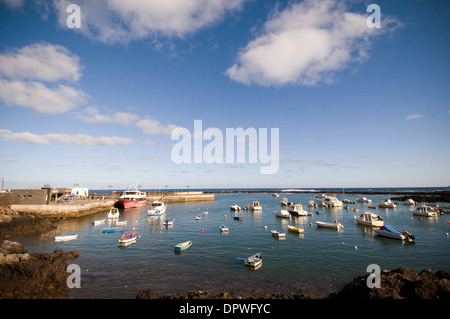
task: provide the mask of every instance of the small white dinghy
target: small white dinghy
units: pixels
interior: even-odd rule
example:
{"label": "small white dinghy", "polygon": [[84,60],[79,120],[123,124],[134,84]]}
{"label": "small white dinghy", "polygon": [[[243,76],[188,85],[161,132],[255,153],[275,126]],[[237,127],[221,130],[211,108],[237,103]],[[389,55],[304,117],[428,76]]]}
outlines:
{"label": "small white dinghy", "polygon": [[55,242],[63,241],[67,241],[77,239],[78,235],[79,234],[64,234],[62,235],[56,235],[55,238]]}
{"label": "small white dinghy", "polygon": [[344,226],[336,221],[333,223],[328,222],[316,221],[316,223],[318,227],[329,228],[340,230],[342,229],[340,228],[344,228]]}
{"label": "small white dinghy", "polygon": [[103,224],[106,220],[107,219],[102,219],[100,220],[94,220],[92,224],[95,226],[95,225],[99,225]]}
{"label": "small white dinghy", "polygon": [[276,230],[271,230],[271,232],[272,236],[273,236],[279,239],[285,239],[286,235],[284,232],[280,232]]}

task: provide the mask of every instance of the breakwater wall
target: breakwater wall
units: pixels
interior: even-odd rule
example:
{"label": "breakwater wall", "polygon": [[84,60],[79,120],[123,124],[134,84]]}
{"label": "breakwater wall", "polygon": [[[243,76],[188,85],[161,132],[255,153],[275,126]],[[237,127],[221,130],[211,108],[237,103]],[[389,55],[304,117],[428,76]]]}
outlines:
{"label": "breakwater wall", "polygon": [[[75,200],[71,203],[57,204],[48,205],[44,204],[14,204],[10,205],[10,208],[17,212],[36,214],[47,217],[54,218],[75,218],[93,214],[100,212],[106,211],[113,207],[119,196],[106,196],[104,195],[98,196],[93,195],[91,200]],[[162,201],[167,204],[174,203],[184,203],[208,201],[215,201],[215,194],[204,194],[200,192],[183,192],[181,193],[169,193],[149,194],[146,198],[149,205],[155,200]]]}
{"label": "breakwater wall", "polygon": [[98,201],[91,201],[68,204],[42,205],[18,204],[14,204],[10,206],[12,210],[19,212],[37,214],[48,217],[57,218],[76,217],[80,217],[108,210],[114,205],[115,200],[100,200]]}

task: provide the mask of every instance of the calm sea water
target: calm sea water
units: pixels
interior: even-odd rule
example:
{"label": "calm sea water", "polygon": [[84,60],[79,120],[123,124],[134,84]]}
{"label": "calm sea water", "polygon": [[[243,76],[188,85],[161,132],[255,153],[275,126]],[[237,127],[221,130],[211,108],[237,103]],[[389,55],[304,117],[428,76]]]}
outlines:
{"label": "calm sea water", "polygon": [[[147,207],[120,211],[120,220],[127,220],[124,234],[137,232],[139,237],[136,243],[125,247],[119,247],[118,242],[121,233],[102,234],[102,228],[109,227],[108,223],[97,226],[92,225],[93,220],[106,218],[108,211],[81,218],[62,221],[56,230],[37,236],[14,239],[22,242],[29,253],[42,252],[51,252],[56,249],[79,251],[80,256],[72,261],[80,266],[82,286],[69,292],[70,298],[134,298],[139,290],[147,288],[158,294],[184,293],[199,290],[215,293],[226,291],[232,293],[243,292],[256,295],[264,291],[287,293],[298,293],[320,298],[338,290],[355,276],[365,274],[368,264],[377,264],[383,269],[409,267],[419,271],[428,268],[450,270],[450,238],[445,233],[450,233],[449,214],[430,219],[411,215],[409,206],[400,205],[395,209],[368,209],[366,204],[349,205],[351,209],[337,208],[307,208],[308,201],[315,198],[313,193],[284,193],[275,198],[269,193],[231,193],[227,194],[216,194],[214,202],[183,204],[169,204],[165,215],[156,220],[147,220]],[[364,211],[371,211],[384,217],[384,222],[416,235],[415,244],[405,244],[397,240],[376,236],[371,228],[357,225],[353,218]],[[280,201],[285,196],[290,201],[304,204],[304,208],[311,212],[313,216],[284,219],[275,216],[274,211],[280,210]],[[242,212],[242,221],[234,220],[229,207],[236,204],[242,207],[255,200],[259,201],[263,208],[262,213]],[[263,252],[263,266],[257,270],[247,269],[236,257],[247,257],[257,252]],[[316,227],[315,220],[332,222],[336,219],[345,226],[342,232]],[[54,242],[54,235],[64,233],[78,233],[78,239],[66,242]],[[193,242],[192,248],[179,254],[174,253],[174,245],[188,240]],[[271,236],[271,229],[286,231],[286,240],[278,240]],[[287,231],[288,223],[305,229],[301,236]],[[363,195],[373,200],[374,205],[386,199],[390,195]],[[163,224],[165,218],[175,218],[174,227],[166,228]],[[230,227],[229,234],[222,235],[218,227],[223,224]],[[356,199],[362,195],[348,194],[345,198]],[[203,218],[199,221],[195,220],[196,215]],[[353,207],[358,208],[359,212],[352,211]],[[342,199],[340,192],[336,195]]]}

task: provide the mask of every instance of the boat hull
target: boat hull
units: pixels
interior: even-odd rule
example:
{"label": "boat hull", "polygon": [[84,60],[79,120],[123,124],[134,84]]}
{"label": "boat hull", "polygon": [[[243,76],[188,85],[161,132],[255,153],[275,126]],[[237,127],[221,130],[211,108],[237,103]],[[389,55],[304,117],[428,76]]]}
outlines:
{"label": "boat hull", "polygon": [[138,200],[120,200],[116,202],[116,206],[119,208],[130,208],[146,206],[147,204],[147,203],[146,199],[142,199]]}
{"label": "boat hull", "polygon": [[55,242],[66,241],[77,239],[78,235],[79,234],[68,234],[64,235],[59,235],[55,236]]}
{"label": "boat hull", "polygon": [[188,249],[192,246],[192,242],[190,241],[182,243],[181,243],[174,246],[174,250],[177,251],[182,251]]}
{"label": "boat hull", "polygon": [[124,227],[117,227],[113,228],[107,228],[103,229],[103,233],[111,233],[115,232],[124,231]]}
{"label": "boat hull", "polygon": [[316,221],[317,226],[319,227],[335,229],[339,229],[345,227],[342,224],[338,223],[334,223],[324,222]]}

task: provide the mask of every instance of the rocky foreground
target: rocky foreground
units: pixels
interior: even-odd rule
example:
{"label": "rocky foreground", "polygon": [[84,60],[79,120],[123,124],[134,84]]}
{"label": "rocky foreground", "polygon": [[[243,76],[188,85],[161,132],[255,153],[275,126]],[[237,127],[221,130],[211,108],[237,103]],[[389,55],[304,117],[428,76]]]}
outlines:
{"label": "rocky foreground", "polygon": [[[425,299],[429,299],[450,300],[450,273],[445,271],[440,271],[429,269],[416,273],[413,269],[405,268],[382,271],[380,288],[368,288],[366,281],[369,274],[361,276],[355,277],[352,282],[348,283],[338,292],[332,294],[324,299],[343,300],[383,300],[406,299],[412,300]],[[233,296],[226,292],[215,295],[211,295],[207,292],[191,292],[187,294],[176,294],[169,296],[158,296],[151,290],[145,289],[138,292],[136,299],[237,299],[255,298],[243,295]],[[257,297],[261,299],[310,299],[307,296],[295,294],[281,294],[265,293]]]}
{"label": "rocky foreground", "polygon": [[61,250],[56,250],[52,253],[34,254],[28,254],[20,243],[6,240],[0,244],[0,298],[34,299],[35,298],[43,299],[64,298],[64,293],[67,288],[67,268],[70,260],[75,258],[79,255],[77,251],[72,251],[65,253]]}

